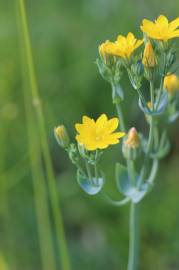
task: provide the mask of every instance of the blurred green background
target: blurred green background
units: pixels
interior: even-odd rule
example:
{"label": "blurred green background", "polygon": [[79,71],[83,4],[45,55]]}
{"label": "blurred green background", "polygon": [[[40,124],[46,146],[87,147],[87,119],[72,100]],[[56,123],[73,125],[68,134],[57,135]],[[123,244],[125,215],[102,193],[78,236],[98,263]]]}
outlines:
{"label": "blurred green background", "polygon": [[[72,269],[81,270],[99,269],[108,270],[126,269],[128,249],[128,206],[117,208],[107,205],[99,196],[89,197],[78,186],[75,177],[75,170],[68,160],[66,154],[58,147],[53,135],[53,127],[64,122],[74,140],[74,124],[80,121],[83,114],[95,117],[104,112],[111,117],[116,115],[115,109],[110,101],[111,95],[110,86],[102,80],[94,63],[98,53],[98,45],[106,39],[114,39],[118,33],[125,34],[130,31],[141,37],[139,26],[143,17],[153,19],[160,14],[164,14],[172,19],[178,16],[179,4],[178,0],[167,1],[119,0],[73,0],[69,1],[51,0],[26,1],[33,51],[40,92],[41,100],[43,105],[49,144],[55,173],[58,184],[58,189],[67,238],[72,265]],[[19,43],[18,24],[15,1],[6,0],[0,0],[0,270],[36,270],[41,269],[40,256],[31,169],[28,150],[27,127],[23,94],[21,48]],[[179,270],[179,138],[179,121],[170,129],[170,136],[172,147],[170,154],[162,162],[154,190],[143,201],[141,208],[141,242],[140,253],[141,259],[140,270]],[[122,84],[125,90],[125,101],[123,105],[124,113],[129,127],[136,126],[138,130],[145,131],[147,126],[136,105],[136,97],[125,75]],[[114,160],[119,160],[119,148],[115,146],[106,151],[102,161],[107,177],[106,190],[116,199],[121,197],[116,191],[113,170]],[[3,259],[7,262],[9,268],[3,267]]]}

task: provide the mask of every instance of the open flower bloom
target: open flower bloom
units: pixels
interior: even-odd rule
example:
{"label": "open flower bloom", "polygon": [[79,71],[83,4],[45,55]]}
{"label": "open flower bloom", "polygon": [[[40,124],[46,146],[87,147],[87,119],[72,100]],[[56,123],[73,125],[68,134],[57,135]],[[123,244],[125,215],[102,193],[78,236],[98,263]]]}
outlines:
{"label": "open flower bloom", "polygon": [[105,114],[102,114],[96,121],[86,116],[83,116],[82,120],[82,124],[76,124],[75,127],[77,131],[80,134],[76,135],[76,139],[79,143],[84,145],[85,149],[92,151],[98,149],[104,149],[111,145],[119,143],[119,139],[125,135],[125,133],[123,132],[113,132],[117,129],[119,122],[118,118],[113,118],[109,120]]}
{"label": "open flower bloom", "polygon": [[155,55],[151,42],[147,42],[145,46],[143,57],[142,62],[144,65],[144,66],[148,67],[152,68],[150,67],[154,67],[158,64],[157,63]]}
{"label": "open flower bloom", "polygon": [[116,56],[117,54],[118,47],[115,43],[108,40],[106,41],[99,46],[99,52],[101,56],[101,57],[105,59],[107,55],[111,55]]}
{"label": "open flower bloom", "polygon": [[143,40],[137,40],[133,34],[132,33],[128,33],[127,37],[125,37],[121,35],[118,36],[116,41],[115,42],[111,42],[107,40],[106,42],[101,44],[99,47],[99,51],[100,55],[104,58],[107,56],[105,55],[111,55],[124,58],[130,58],[131,54],[143,43]]}
{"label": "open flower bloom", "polygon": [[121,35],[120,34],[117,38],[116,44],[118,45],[118,56],[122,57],[123,58],[130,58],[131,54],[143,43],[143,40],[137,40],[133,34],[130,31],[126,37],[125,37]]}
{"label": "open flower bloom", "polygon": [[142,22],[141,29],[145,34],[146,32],[147,36],[153,39],[164,41],[177,37],[179,37],[179,17],[169,23],[167,18],[165,16],[161,15],[160,15],[155,22],[145,19]]}
{"label": "open flower bloom", "polygon": [[164,89],[166,89],[170,94],[174,94],[175,91],[179,90],[179,77],[174,74],[169,74],[171,75],[166,75],[164,79]]}

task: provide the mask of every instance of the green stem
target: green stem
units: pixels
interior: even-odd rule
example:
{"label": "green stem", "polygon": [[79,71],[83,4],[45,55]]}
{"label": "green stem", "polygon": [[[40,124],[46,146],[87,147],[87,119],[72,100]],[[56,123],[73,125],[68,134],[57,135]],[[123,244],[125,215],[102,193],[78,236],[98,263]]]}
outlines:
{"label": "green stem", "polygon": [[166,73],[166,54],[164,51],[164,67],[163,72],[161,78],[159,91],[158,98],[156,104],[156,110],[157,110],[160,103],[161,96],[163,91],[163,86],[164,80]]}
{"label": "green stem", "polygon": [[133,204],[135,203],[131,202],[130,211],[130,218],[129,229],[130,233],[129,248],[129,253],[128,266],[128,270],[138,270],[138,262],[139,244],[139,205],[137,204]]}
{"label": "green stem", "polygon": [[140,89],[138,87],[136,90],[139,96],[142,103],[145,107],[147,107],[147,103],[144,96],[143,95]]}
{"label": "green stem", "polygon": [[95,180],[97,184],[98,182],[98,170],[96,162],[94,165],[95,176]]}
{"label": "green stem", "polygon": [[24,0],[18,0],[19,6],[19,11],[22,29],[23,40],[24,42],[24,47],[26,55],[26,61],[28,72],[29,80],[31,88],[31,92],[35,111],[37,118],[39,134],[40,138],[41,146],[46,168],[47,174],[49,191],[53,214],[57,236],[58,247],[61,254],[61,262],[63,270],[70,270],[70,264],[68,254],[67,246],[65,237],[64,228],[62,217],[59,205],[58,191],[53,170],[52,167],[52,163],[48,144],[46,131],[44,117],[38,89],[37,82],[35,74],[34,64],[32,55],[32,51],[29,32],[26,11],[25,7]]}
{"label": "green stem", "polygon": [[120,103],[117,103],[116,105],[116,109],[120,123],[121,130],[125,132],[126,130],[124,119],[121,107]]}
{"label": "green stem", "polygon": [[135,174],[134,161],[132,160],[127,159],[127,166],[128,172],[128,176],[130,180],[132,185],[135,186],[136,184]]}
{"label": "green stem", "polygon": [[[144,160],[143,165],[141,169],[140,175],[138,183],[138,187],[140,187],[142,183],[143,182],[146,175],[147,166],[150,156],[149,157],[150,153],[153,144],[154,134],[154,116],[151,115],[150,117],[150,121],[149,134],[147,146]],[[154,109],[154,88],[153,81],[150,81],[150,92],[152,107],[152,112]]]}
{"label": "green stem", "polygon": [[85,162],[87,173],[89,179],[91,184],[93,184],[93,179],[90,166],[87,160],[85,160]]}

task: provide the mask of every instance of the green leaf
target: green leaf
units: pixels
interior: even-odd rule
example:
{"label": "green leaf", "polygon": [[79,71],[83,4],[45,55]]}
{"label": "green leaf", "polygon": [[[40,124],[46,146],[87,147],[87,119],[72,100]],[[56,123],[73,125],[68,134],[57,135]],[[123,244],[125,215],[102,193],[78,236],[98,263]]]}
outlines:
{"label": "green leaf", "polygon": [[91,183],[90,181],[86,175],[82,174],[80,170],[78,168],[77,173],[77,181],[80,186],[83,190],[84,191],[89,195],[95,195],[100,192],[104,184],[104,179],[101,177],[97,179],[96,178],[92,178],[92,179]]}

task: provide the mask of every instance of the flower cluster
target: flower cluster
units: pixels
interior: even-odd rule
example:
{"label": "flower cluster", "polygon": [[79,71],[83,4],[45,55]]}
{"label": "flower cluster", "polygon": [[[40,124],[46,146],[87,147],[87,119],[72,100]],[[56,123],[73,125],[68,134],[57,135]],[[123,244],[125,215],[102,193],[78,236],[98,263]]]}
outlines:
{"label": "flower cluster", "polygon": [[[106,148],[112,145],[118,144],[122,138],[122,153],[127,162],[126,173],[126,178],[130,183],[128,187],[134,189],[132,195],[126,194],[126,190],[120,189],[123,194],[136,202],[142,199],[147,192],[150,185],[154,181],[156,173],[151,168],[151,175],[148,164],[157,162],[167,154],[170,146],[165,127],[161,129],[161,123],[168,124],[175,121],[179,115],[179,102],[178,98],[179,88],[179,78],[175,73],[176,69],[175,64],[176,60],[175,53],[175,49],[171,41],[173,39],[179,37],[179,17],[170,23],[165,16],[160,15],[154,22],[144,19],[140,27],[144,35],[138,40],[133,33],[129,32],[126,36],[118,35],[115,41],[107,40],[99,46],[99,57],[96,61],[100,73],[104,79],[110,83],[112,91],[112,100],[116,107],[118,116],[111,119],[107,118],[106,113],[99,116],[96,121],[92,118],[87,116],[82,116],[82,123],[75,123],[76,135],[76,143],[71,143],[66,128],[62,125],[54,129],[56,139],[60,146],[67,151],[70,159],[77,168],[77,178],[78,182],[85,192],[92,195],[97,193],[101,190],[104,183],[104,173],[102,169],[99,170],[99,161],[101,156]],[[131,128],[127,131],[121,105],[127,92],[124,92],[121,86],[122,75],[126,70],[129,79],[137,97],[139,108],[144,114],[147,123],[149,127],[149,135],[147,138],[142,132],[138,133],[135,127]],[[133,171],[139,156],[143,157],[144,161],[138,173]],[[121,131],[116,131],[120,120]],[[120,175],[117,169],[118,181],[121,182]],[[147,172],[150,176],[147,178]]]}

